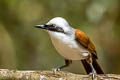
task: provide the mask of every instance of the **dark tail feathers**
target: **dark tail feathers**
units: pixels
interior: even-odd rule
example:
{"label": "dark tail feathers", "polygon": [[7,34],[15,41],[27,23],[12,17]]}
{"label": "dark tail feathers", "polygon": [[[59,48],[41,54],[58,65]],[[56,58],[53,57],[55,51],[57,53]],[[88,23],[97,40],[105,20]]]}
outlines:
{"label": "dark tail feathers", "polygon": [[[98,74],[104,74],[104,73],[96,60],[96,59],[93,58],[92,61],[93,66],[97,73]],[[87,73],[88,74],[92,72],[92,70],[90,64],[85,60],[81,60],[84,67]]]}

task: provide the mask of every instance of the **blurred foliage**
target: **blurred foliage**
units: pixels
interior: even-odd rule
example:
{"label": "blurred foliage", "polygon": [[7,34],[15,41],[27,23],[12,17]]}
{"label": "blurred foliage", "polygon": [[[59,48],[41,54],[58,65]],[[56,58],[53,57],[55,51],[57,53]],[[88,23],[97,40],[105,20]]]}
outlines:
{"label": "blurred foliage", "polygon": [[[120,57],[120,5],[120,0],[0,0],[0,68],[19,69],[36,69],[40,70],[42,69],[47,70],[64,64],[63,56],[62,58],[56,51],[51,43],[51,41],[47,33],[39,29],[35,29],[33,26],[37,24],[43,24],[50,20],[50,19],[54,17],[59,16],[66,18],[70,25],[74,27],[74,28],[78,28],[85,32],[93,41],[97,49],[99,60],[98,60],[101,65],[106,73],[120,73],[120,63],[119,65]],[[74,61],[72,65],[68,68],[64,69],[64,70],[76,73],[81,73],[85,72],[80,62],[81,61]]]}

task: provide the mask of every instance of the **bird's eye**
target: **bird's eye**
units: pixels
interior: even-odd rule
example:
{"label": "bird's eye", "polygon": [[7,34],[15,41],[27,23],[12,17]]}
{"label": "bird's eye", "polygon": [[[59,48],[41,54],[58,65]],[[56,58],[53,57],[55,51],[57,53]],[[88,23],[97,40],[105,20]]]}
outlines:
{"label": "bird's eye", "polygon": [[49,25],[52,27],[56,27],[56,25],[54,24]]}

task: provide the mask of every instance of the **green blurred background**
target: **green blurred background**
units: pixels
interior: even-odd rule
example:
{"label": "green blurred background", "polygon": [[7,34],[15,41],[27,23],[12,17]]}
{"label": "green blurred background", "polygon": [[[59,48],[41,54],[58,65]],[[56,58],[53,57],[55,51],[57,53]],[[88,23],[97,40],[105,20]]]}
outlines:
{"label": "green blurred background", "polygon": [[[94,43],[97,49],[99,60],[98,60],[102,67],[106,74],[107,73],[120,73],[120,20],[120,0],[0,0],[0,68],[16,69],[27,70],[51,70],[51,69],[64,64],[64,59],[58,54],[54,48],[48,35],[45,31],[38,29],[34,28],[33,26],[37,24],[44,24],[50,20],[51,18],[59,16],[65,18],[70,24],[72,26],[75,28],[81,29],[83,31],[89,36]],[[73,64],[69,67],[63,70],[65,70],[66,71],[85,74],[84,68],[83,67],[80,61],[73,61]]]}

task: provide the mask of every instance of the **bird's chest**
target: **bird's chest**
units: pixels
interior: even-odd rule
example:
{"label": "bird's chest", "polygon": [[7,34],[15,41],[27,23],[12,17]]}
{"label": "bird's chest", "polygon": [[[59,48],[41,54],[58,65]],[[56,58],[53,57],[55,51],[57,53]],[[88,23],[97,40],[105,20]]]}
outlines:
{"label": "bird's chest", "polygon": [[59,37],[53,36],[51,36],[52,42],[54,46],[60,55],[62,55],[64,58],[72,60],[80,60],[85,58],[88,56],[84,56],[83,53],[83,52],[87,52],[85,51],[87,50],[80,45],[77,45],[79,44],[75,41],[74,37],[70,37],[62,35],[59,35]]}

